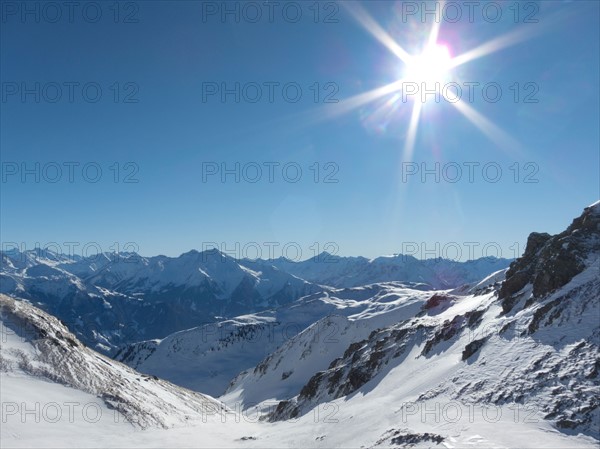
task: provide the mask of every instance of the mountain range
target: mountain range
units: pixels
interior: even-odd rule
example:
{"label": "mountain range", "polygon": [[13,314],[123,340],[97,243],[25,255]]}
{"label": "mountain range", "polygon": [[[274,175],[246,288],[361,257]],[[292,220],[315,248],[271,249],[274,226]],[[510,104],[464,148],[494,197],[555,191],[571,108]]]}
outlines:
{"label": "mountain range", "polygon": [[106,354],[112,354],[123,345],[147,339],[163,338],[174,332],[246,314],[283,306],[309,294],[371,283],[390,281],[419,284],[422,289],[450,288],[474,281],[494,271],[508,267],[510,259],[485,258],[464,262],[441,259],[420,261],[410,256],[400,256],[370,260],[362,258],[318,257],[302,262],[294,262],[287,260],[235,259],[217,250],[197,251],[193,250],[174,258],[165,256],[143,257],[134,253],[103,253],[88,257],[73,257],[46,251],[31,250],[22,252],[8,251],[0,253],[0,292],[26,299],[64,321],[84,343]]}
{"label": "mountain range", "polygon": [[[136,263],[101,259],[96,265],[85,259],[65,261],[63,257],[29,261],[29,255],[3,254],[3,283],[11,295],[0,294],[0,392],[2,396],[2,445],[28,447],[334,447],[487,448],[508,447],[597,448],[600,438],[600,202],[590,205],[561,234],[530,233],[523,256],[492,272],[486,272],[500,261],[487,259],[461,265],[448,261],[401,265],[399,256],[391,257],[384,271],[376,269],[384,260],[341,259],[338,270],[311,270],[311,262],[218,260],[223,254],[189,252],[178,258],[143,258],[129,253]],[[201,287],[215,296],[211,319],[157,338],[109,340],[110,332],[89,334],[47,311],[64,301],[81,318],[87,300],[114,312],[117,301],[141,305],[120,309],[124,316],[169,300],[166,293]],[[115,348],[112,359],[86,346],[78,335],[91,339],[87,346]],[[411,279],[389,279],[392,273],[414,273]],[[378,275],[360,286],[366,272]],[[251,285],[242,295],[240,284]],[[354,262],[362,269],[352,272]]]}

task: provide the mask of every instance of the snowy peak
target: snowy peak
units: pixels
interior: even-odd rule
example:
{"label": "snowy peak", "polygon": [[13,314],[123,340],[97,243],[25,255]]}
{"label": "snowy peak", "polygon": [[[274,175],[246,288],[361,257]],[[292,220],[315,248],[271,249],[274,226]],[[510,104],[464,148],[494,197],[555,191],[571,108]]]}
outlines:
{"label": "snowy peak", "polygon": [[475,283],[494,272],[508,267],[510,260],[489,257],[463,262],[439,258],[434,259],[420,260],[410,255],[396,254],[389,256],[381,256],[371,260],[363,257],[346,257],[334,256],[328,253],[321,254],[305,261],[299,262],[277,259],[269,261],[275,266],[296,276],[311,282],[338,288],[355,287],[372,283],[400,281],[400,282],[425,284],[431,289],[454,288],[469,283]]}
{"label": "snowy peak", "polygon": [[538,298],[544,296],[568,283],[575,276],[594,263],[600,256],[600,201],[589,207],[585,208],[581,216],[574,219],[571,225],[563,232],[554,236],[544,233],[534,232],[530,234],[525,251],[522,257],[513,262],[506,274],[506,278],[499,295],[503,302],[503,308],[505,313],[509,312],[516,302],[518,293],[528,285],[532,288],[533,297]]}
{"label": "snowy peak", "polygon": [[115,410],[124,419],[137,427],[161,427],[166,428],[181,425],[188,425],[190,421],[201,422],[207,410],[218,410],[224,406],[211,397],[189,391],[154,377],[144,376],[128,367],[86,348],[59,320],[32,306],[25,301],[19,301],[0,294],[0,318],[3,338],[0,355],[0,376],[9,384],[23,380],[32,383],[43,381],[57,383],[99,398],[111,409]]}
{"label": "snowy peak", "polygon": [[1,293],[24,297],[65,321],[85,343],[108,354],[121,345],[149,339],[162,338],[176,331],[215,321],[221,317],[232,317],[286,304],[308,294],[322,291],[323,287],[317,286],[278,269],[269,264],[247,262],[243,265],[231,257],[217,250],[198,251],[193,250],[174,258],[164,256],[142,257],[133,253],[112,254],[108,253],[76,260],[61,257],[41,258],[34,254],[16,252],[2,253]]}
{"label": "snowy peak", "polygon": [[111,354],[120,346],[139,341],[163,338],[172,333],[204,324],[286,305],[304,296],[336,288],[350,288],[381,282],[400,282],[418,289],[449,288],[474,283],[509,264],[502,259],[472,261],[465,263],[442,260],[420,261],[410,256],[397,255],[370,260],[363,257],[340,257],[325,251],[303,262],[295,262],[282,258],[271,260],[238,260],[216,249],[202,251],[192,250],[175,257],[159,256],[143,257],[135,253],[102,253],[88,257],[72,257],[45,251],[19,251],[15,249],[1,254],[0,292],[25,298],[65,321],[82,341],[100,351]]}

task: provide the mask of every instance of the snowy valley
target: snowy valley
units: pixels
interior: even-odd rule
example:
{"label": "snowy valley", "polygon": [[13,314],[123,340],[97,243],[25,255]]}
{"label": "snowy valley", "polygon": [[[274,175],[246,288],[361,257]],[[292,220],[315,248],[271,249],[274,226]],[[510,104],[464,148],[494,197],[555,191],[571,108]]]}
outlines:
{"label": "snowy valley", "polygon": [[419,261],[408,258],[343,258],[324,267],[316,261],[236,261],[222,254],[190,252],[176,258],[123,255],[117,263],[110,254],[96,261],[37,257],[33,254],[2,254],[0,393],[2,397],[2,447],[338,447],[373,448],[387,447],[484,448],[511,447],[594,448],[600,443],[600,201],[582,212],[563,233],[554,235],[531,233],[524,254],[513,262],[495,259],[466,262]]}

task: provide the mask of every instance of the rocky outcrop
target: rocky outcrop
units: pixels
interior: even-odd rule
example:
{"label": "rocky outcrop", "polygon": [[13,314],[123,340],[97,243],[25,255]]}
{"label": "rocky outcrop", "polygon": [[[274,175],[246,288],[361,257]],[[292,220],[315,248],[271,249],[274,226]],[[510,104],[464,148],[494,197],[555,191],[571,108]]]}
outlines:
{"label": "rocky outcrop", "polygon": [[541,298],[565,285],[575,276],[583,271],[587,265],[589,257],[600,254],[600,202],[585,208],[583,214],[574,220],[570,226],[563,232],[554,236],[544,233],[531,233],[528,239],[525,251],[523,256],[511,263],[510,267],[506,274],[506,278],[500,290],[499,296],[502,301],[503,313],[509,313],[520,299],[519,294],[527,285],[531,286],[533,298]]}
{"label": "rocky outcrop", "polygon": [[381,446],[387,447],[388,446],[397,446],[405,448],[415,447],[415,445],[429,444],[427,445],[435,444],[436,446],[441,445],[445,438],[440,435],[432,433],[421,433],[411,432],[406,429],[390,429],[385,432],[379,440],[377,440],[373,447],[374,448]]}

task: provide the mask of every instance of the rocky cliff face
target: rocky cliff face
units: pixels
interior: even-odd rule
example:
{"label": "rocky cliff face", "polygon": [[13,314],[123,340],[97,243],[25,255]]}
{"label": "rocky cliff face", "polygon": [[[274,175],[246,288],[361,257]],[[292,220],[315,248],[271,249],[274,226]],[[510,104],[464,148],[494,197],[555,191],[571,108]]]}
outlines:
{"label": "rocky cliff face", "polygon": [[517,294],[527,285],[531,283],[533,296],[537,298],[542,297],[566,284],[576,275],[584,270],[590,257],[600,253],[600,203],[596,204],[586,208],[581,216],[575,219],[569,227],[563,232],[554,236],[544,233],[531,233],[528,239],[526,249],[522,257],[514,261],[507,272],[505,281],[500,291],[499,296],[502,301],[504,314],[510,312],[518,298]]}

